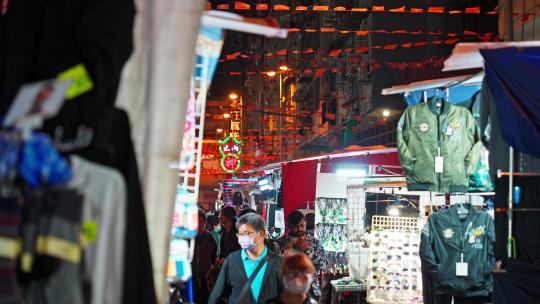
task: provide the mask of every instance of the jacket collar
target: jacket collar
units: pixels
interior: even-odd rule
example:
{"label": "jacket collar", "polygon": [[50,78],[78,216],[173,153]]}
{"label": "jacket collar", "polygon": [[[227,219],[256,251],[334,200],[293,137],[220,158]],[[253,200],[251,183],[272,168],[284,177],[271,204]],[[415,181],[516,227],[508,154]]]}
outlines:
{"label": "jacket collar", "polygon": [[[467,216],[465,220],[467,222],[472,221],[472,220],[477,213],[477,212],[473,206],[469,203],[465,203],[461,205],[468,210]],[[449,211],[453,218],[459,218],[458,209],[458,205],[456,204],[452,206]]]}
{"label": "jacket collar", "polygon": [[441,115],[444,114],[448,113],[448,110],[449,112],[451,106],[449,102],[447,101],[445,101],[441,98],[435,97],[427,101],[427,107],[430,111],[432,113],[437,116],[438,114],[439,116],[438,110],[436,104],[439,102],[443,103],[442,104],[442,108]]}

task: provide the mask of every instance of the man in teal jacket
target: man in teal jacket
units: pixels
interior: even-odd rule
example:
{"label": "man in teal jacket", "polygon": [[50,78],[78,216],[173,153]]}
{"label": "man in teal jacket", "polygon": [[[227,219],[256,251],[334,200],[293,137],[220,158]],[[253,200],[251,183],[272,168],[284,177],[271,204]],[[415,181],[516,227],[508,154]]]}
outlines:
{"label": "man in teal jacket", "polygon": [[481,142],[477,126],[474,118],[469,110],[463,107],[453,105],[441,99],[434,98],[428,102],[409,107],[405,111],[398,124],[397,139],[400,161],[406,175],[409,190],[433,191],[442,192],[468,192],[469,178],[474,172],[481,152]]}
{"label": "man in teal jacket", "polygon": [[[495,239],[494,226],[494,221],[488,213],[481,211],[477,211],[469,204],[453,205],[448,211],[438,212],[430,216],[428,222],[424,227],[421,235],[420,254],[423,272],[427,274],[434,281],[435,295],[448,295],[467,298],[490,295],[492,287],[492,281],[491,272],[495,265],[494,248]],[[456,272],[457,263],[467,263],[466,275]]]}

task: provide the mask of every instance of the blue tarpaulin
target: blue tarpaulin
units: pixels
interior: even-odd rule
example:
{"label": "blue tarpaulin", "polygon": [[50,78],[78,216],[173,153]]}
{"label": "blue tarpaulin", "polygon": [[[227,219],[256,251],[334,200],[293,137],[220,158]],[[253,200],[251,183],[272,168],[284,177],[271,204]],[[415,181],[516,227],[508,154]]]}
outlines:
{"label": "blue tarpaulin", "polygon": [[495,100],[500,123],[502,136],[506,142],[520,152],[540,158],[540,48],[535,47],[523,48],[510,47],[512,48],[488,49],[479,51],[484,58],[487,82]]}

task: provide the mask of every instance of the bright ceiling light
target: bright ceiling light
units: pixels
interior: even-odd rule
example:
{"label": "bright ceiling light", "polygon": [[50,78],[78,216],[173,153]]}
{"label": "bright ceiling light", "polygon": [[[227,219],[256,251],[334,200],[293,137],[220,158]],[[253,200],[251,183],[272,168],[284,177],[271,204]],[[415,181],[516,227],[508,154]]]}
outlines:
{"label": "bright ceiling light", "polygon": [[289,68],[285,65],[283,65],[278,68],[282,71],[288,71]]}
{"label": "bright ceiling light", "polygon": [[396,217],[400,215],[399,207],[397,206],[389,206],[387,209],[387,213],[389,216],[393,216]]}
{"label": "bright ceiling light", "polygon": [[367,174],[366,170],[362,169],[338,169],[336,173],[338,174],[336,175],[347,177],[365,177]]}
{"label": "bright ceiling light", "polygon": [[267,72],[267,75],[270,77],[274,77],[276,74],[276,72],[274,71],[271,71]]}
{"label": "bright ceiling light", "polygon": [[227,119],[230,118],[230,114],[228,113],[224,113],[223,116],[223,118]]}
{"label": "bright ceiling light", "polygon": [[388,110],[384,110],[382,113],[383,117],[389,117],[390,115],[390,111]]}
{"label": "bright ceiling light", "polygon": [[238,98],[239,96],[235,93],[230,93],[229,96],[230,99],[234,100]]}

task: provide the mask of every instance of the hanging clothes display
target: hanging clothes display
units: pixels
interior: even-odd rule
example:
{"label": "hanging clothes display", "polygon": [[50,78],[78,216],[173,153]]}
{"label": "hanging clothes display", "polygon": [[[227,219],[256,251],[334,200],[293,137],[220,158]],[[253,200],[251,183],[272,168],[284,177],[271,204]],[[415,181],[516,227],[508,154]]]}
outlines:
{"label": "hanging clothes display", "polygon": [[87,298],[91,299],[91,303],[120,303],[122,298],[124,247],[126,220],[126,186],[123,178],[116,170],[89,162],[78,156],[72,156],[71,160],[74,177],[70,185],[84,195],[83,218],[83,224],[86,246],[84,256],[84,278],[90,286],[91,291]]}
{"label": "hanging clothes display", "polygon": [[444,192],[468,192],[469,178],[474,172],[479,158],[481,141],[473,115],[465,108],[456,106],[437,98],[433,98],[428,102],[409,107],[405,111],[398,124],[397,139],[400,161],[405,173],[409,190],[418,190]]}
{"label": "hanging clothes display", "polygon": [[76,153],[90,161],[116,169],[121,173],[125,180],[127,193],[126,220],[123,267],[124,271],[123,292],[122,303],[155,303],[156,295],[154,287],[152,262],[142,190],[134,147],[131,135],[131,128],[128,115],[124,110],[114,109],[102,117],[99,123],[93,126],[94,133],[93,145],[89,148]]}
{"label": "hanging clothes display", "polygon": [[491,272],[495,265],[494,245],[495,241],[494,221],[487,212],[477,211],[469,204],[455,204],[447,211],[438,212],[430,216],[427,223],[422,230],[420,248],[420,254],[422,265],[422,270],[434,284],[434,290],[435,296],[444,295],[468,298],[490,295],[492,287],[492,281]]}
{"label": "hanging clothes display", "polygon": [[43,189],[25,191],[23,199],[25,203],[21,234],[22,238],[22,252],[20,259],[19,279],[23,293],[24,298],[27,303],[84,303],[82,278],[80,268],[82,257],[82,248],[80,242],[81,220],[83,197],[75,191],[64,188],[56,188],[54,189]]}

